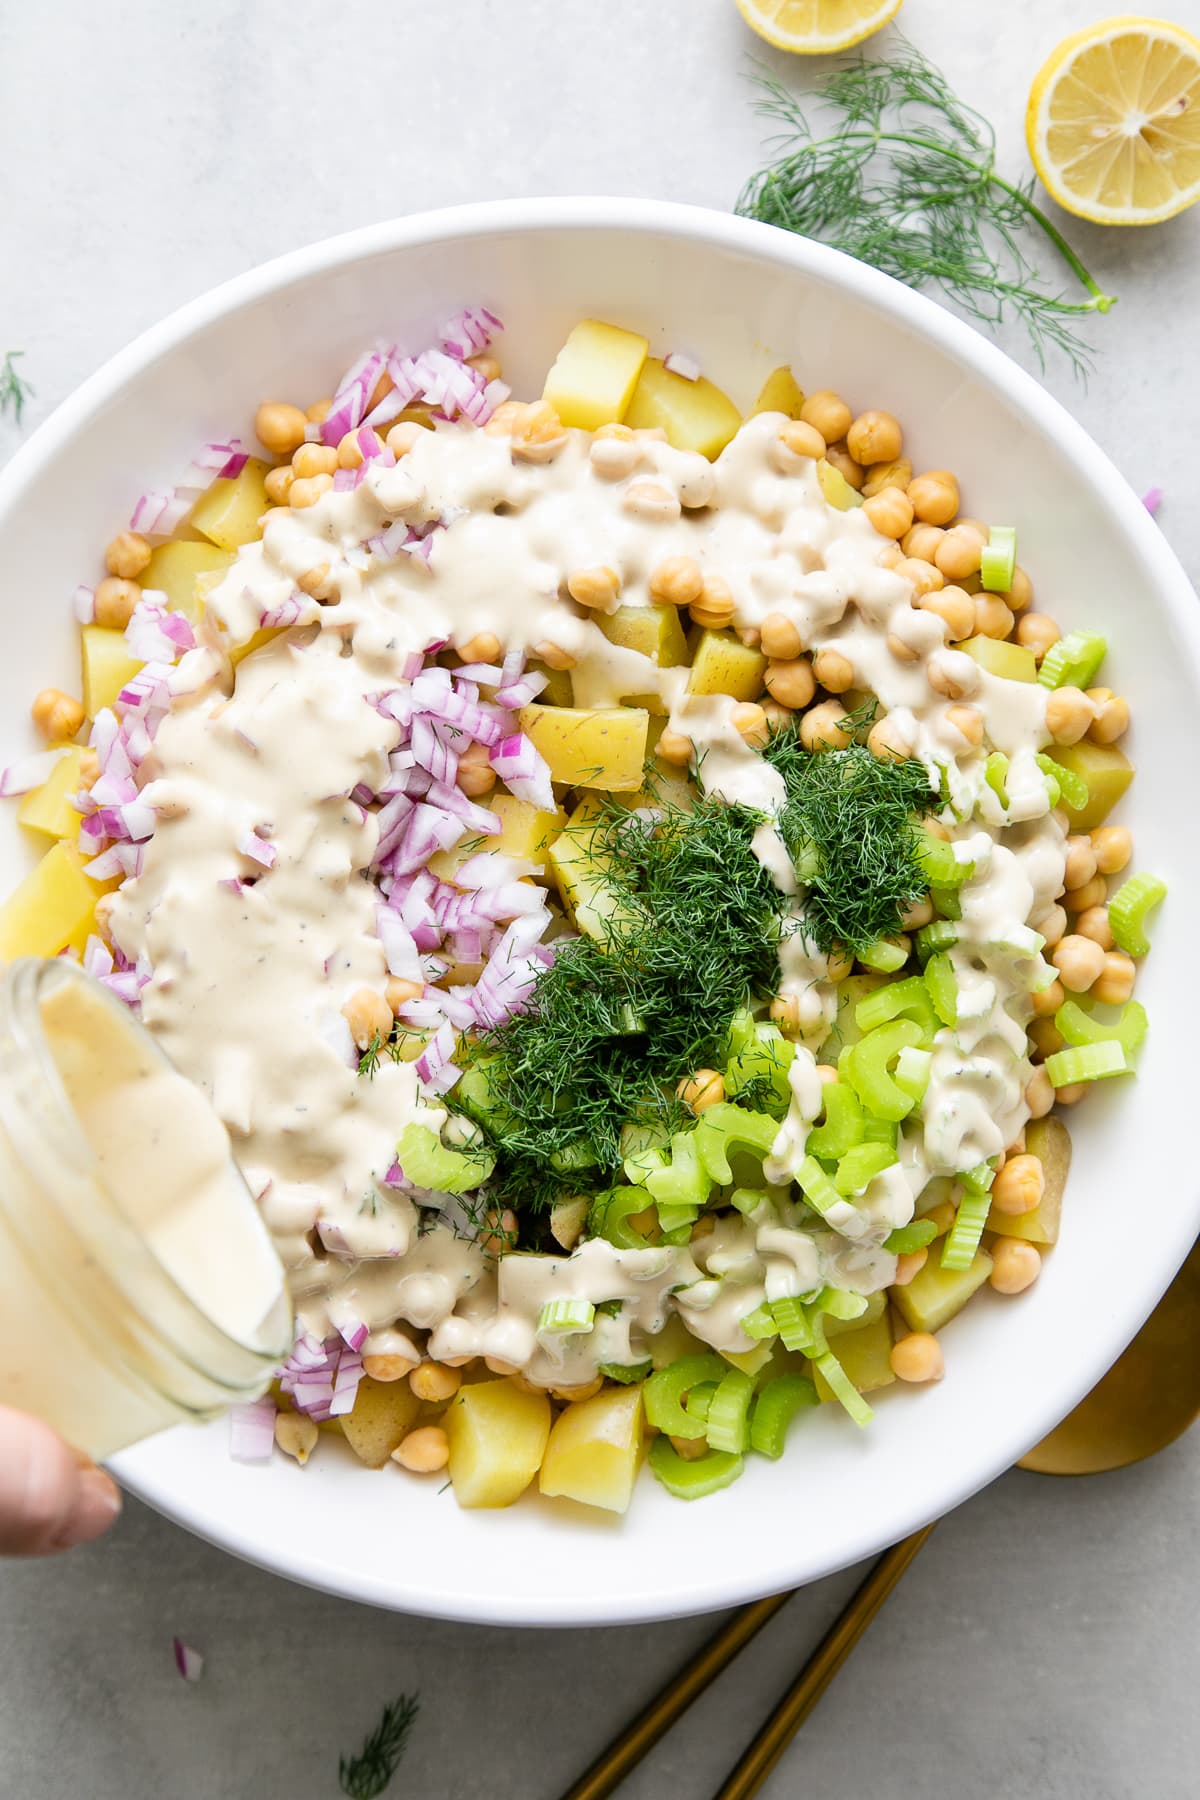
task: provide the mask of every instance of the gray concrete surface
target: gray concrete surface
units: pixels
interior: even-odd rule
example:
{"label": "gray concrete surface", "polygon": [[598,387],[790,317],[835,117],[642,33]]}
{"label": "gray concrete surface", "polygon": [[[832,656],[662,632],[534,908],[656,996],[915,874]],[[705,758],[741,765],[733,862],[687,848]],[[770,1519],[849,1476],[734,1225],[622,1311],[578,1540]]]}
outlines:
{"label": "gray concrete surface", "polygon": [[[288,247],[395,213],[487,196],[569,191],[650,194],[727,207],[759,155],[760,127],[749,110],[743,60],[753,45],[730,0],[254,0],[210,0],[199,10],[168,0],[46,0],[24,7],[0,7],[0,349],[25,348],[34,422],[135,331],[214,282]],[[709,1621],[549,1636],[406,1621],[309,1593],[237,1564],[133,1504],[111,1540],[65,1561],[0,1569],[0,1800],[318,1800],[337,1793],[337,1752],[355,1745],[391,1692],[420,1687],[422,1714],[396,1793],[444,1800],[550,1800],[708,1629]],[[1184,1800],[1199,1789],[1196,1501],[1200,1437],[1133,1471],[1076,1484],[1011,1473],[944,1523],[767,1788],[768,1800],[818,1793],[928,1800]],[[1200,362],[1195,333],[1200,210],[1168,227],[1124,235],[1071,226],[1073,240],[1121,305],[1095,328],[1097,371],[1085,391],[1058,365],[1046,377],[1137,485],[1167,489],[1161,522],[1194,574],[1200,566],[1192,455]],[[998,125],[1005,167],[1022,169],[1021,120],[1030,77],[1057,37],[1103,12],[1095,0],[907,0],[905,28]],[[625,1790],[631,1800],[703,1800],[858,1578],[849,1571],[802,1593]],[[203,1682],[186,1688],[174,1673],[169,1640],[177,1630],[207,1654]],[[1200,32],[1199,0],[1173,0],[1173,16]],[[0,426],[0,455],[18,435]]]}

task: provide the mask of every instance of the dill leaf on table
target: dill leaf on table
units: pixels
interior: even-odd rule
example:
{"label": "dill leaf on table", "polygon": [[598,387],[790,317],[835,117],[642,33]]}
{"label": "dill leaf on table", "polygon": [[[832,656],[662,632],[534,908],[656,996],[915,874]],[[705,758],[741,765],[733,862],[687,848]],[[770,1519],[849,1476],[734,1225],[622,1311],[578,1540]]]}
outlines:
{"label": "dill leaf on table", "polygon": [[386,1706],[380,1721],[355,1756],[339,1758],[339,1786],[349,1800],[376,1800],[387,1788],[405,1752],[409,1736],[419,1710],[419,1696],[402,1694]]}
{"label": "dill leaf on table", "polygon": [[0,367],[0,417],[10,412],[16,425],[21,424],[24,407],[34,391],[29,382],[22,377],[14,365],[25,353],[18,351],[8,351]]}
{"label": "dill leaf on table", "polygon": [[[830,244],[916,288],[934,286],[980,324],[992,329],[1011,316],[1022,322],[1041,366],[1048,348],[1062,351],[1080,375],[1089,367],[1090,352],[1078,332],[1081,320],[1109,310],[1116,300],[1102,291],[1069,244],[1033,199],[1034,179],[1010,183],[995,168],[995,135],[987,119],[958,99],[939,70],[903,39],[889,60],[856,59],[829,74],[815,96],[819,120],[810,117],[805,101],[765,74],[758,79],[759,110],[784,128],[772,142],[773,160],[749,180],[736,205],[739,213]],[[1057,289],[1036,261],[1038,244],[1050,246],[1085,292],[1085,299]]]}

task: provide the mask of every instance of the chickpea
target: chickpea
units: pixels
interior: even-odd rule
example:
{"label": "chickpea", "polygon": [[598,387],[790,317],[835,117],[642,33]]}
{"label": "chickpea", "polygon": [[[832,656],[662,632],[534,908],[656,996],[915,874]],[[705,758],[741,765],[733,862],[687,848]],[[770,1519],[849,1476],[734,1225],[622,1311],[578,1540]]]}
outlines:
{"label": "chickpea", "polygon": [[948,470],[933,470],[916,477],[909,485],[907,495],[912,504],[915,517],[922,522],[945,527],[955,518],[959,510],[960,498],[957,480]]}
{"label": "chickpea", "polygon": [[924,831],[944,842],[950,842],[950,834],[948,829],[942,821],[935,817],[929,817],[924,822]]}
{"label": "chickpea", "polygon": [[735,605],[732,593],[727,583],[722,578],[706,577],[701,595],[688,609],[693,622],[709,629],[727,629],[733,622]]}
{"label": "chickpea", "polygon": [[831,694],[841,694],[851,689],[855,682],[855,671],[849,659],[838,650],[831,648],[823,648],[815,653],[812,662],[812,672],[817,682]]}
{"label": "chickpea", "polygon": [[339,468],[353,470],[361,467],[365,459],[359,439],[358,428],[353,428],[344,435],[337,446],[337,463]]}
{"label": "chickpea", "polygon": [[938,591],[923,594],[918,600],[918,606],[923,610],[932,612],[942,619],[947,629],[947,635],[951,642],[959,642],[973,635],[975,627],[975,600],[958,586],[950,586]]}
{"label": "chickpea", "polygon": [[888,715],[876,721],[868,733],[867,746],[873,756],[881,762],[894,761],[899,762],[908,760],[913,752],[913,745],[907,733],[903,731],[892,716]]}
{"label": "chickpea", "polygon": [[74,738],[84,723],[85,715],[81,702],[57,688],[46,688],[38,693],[32,704],[31,711],[33,722],[50,742],[65,742]]}
{"label": "chickpea", "polygon": [[1092,939],[1076,934],[1068,934],[1053,948],[1050,959],[1057,969],[1063,986],[1072,993],[1087,992],[1100,977],[1104,968],[1105,954]]}
{"label": "chickpea", "polygon": [[840,395],[830,390],[819,390],[806,398],[800,410],[800,420],[818,431],[826,444],[836,443],[845,437],[854,418],[850,409]]}
{"label": "chickpea", "polygon": [[408,1002],[421,998],[425,988],[421,982],[399,977],[390,976],[386,981],[384,993],[386,1002],[394,1014],[398,1013],[401,1007]]}
{"label": "chickpea", "polygon": [[936,1337],[927,1332],[914,1332],[901,1337],[893,1346],[889,1356],[893,1373],[901,1380],[912,1383],[921,1383],[939,1380],[944,1372],[944,1359],[941,1347]]}
{"label": "chickpea", "polygon": [[993,1265],[988,1279],[992,1288],[1001,1294],[1012,1295],[1022,1292],[1035,1282],[1041,1271],[1041,1256],[1034,1245],[1018,1238],[1001,1238],[993,1247]]}
{"label": "chickpea", "polygon": [[1114,942],[1107,905],[1098,903],[1081,911],[1075,921],[1075,932],[1096,941],[1104,951],[1112,950]]}
{"label": "chickpea", "polygon": [[863,511],[875,530],[888,539],[899,540],[911,529],[913,521],[913,509],[911,501],[903,491],[896,487],[886,487],[877,494],[864,502]]}
{"label": "chickpea", "polygon": [[1055,1092],[1056,1102],[1062,1106],[1071,1106],[1079,1103],[1089,1092],[1092,1084],[1087,1081],[1058,1088]]}
{"label": "chickpea", "polygon": [[502,646],[499,637],[490,632],[479,632],[464,640],[456,645],[457,652],[464,663],[494,664],[501,658]]}
{"label": "chickpea", "polygon": [[799,630],[792,620],[782,613],[774,612],[767,615],[760,628],[760,642],[763,653],[774,660],[789,661],[799,656],[804,646]]}
{"label": "chickpea", "polygon": [[501,364],[495,356],[485,352],[479,352],[466,359],[467,366],[473,368],[485,383],[499,379],[502,372]]}
{"label": "chickpea", "polygon": [[709,1447],[704,1437],[695,1440],[672,1436],[669,1440],[677,1455],[684,1461],[696,1461],[708,1453]]}
{"label": "chickpea", "polygon": [[621,591],[621,578],[617,571],[607,564],[594,567],[574,570],[567,575],[566,584],[568,591],[573,599],[582,606],[607,613],[614,611]]}
{"label": "chickpea", "polygon": [[1010,635],[1015,622],[1013,613],[1005,601],[998,596],[982,593],[975,600],[975,627],[978,634],[997,640],[1004,640]]}
{"label": "chickpea", "polygon": [[717,1071],[710,1069],[699,1069],[679,1083],[676,1090],[678,1098],[695,1112],[701,1112],[725,1099],[725,1086],[723,1076]]}
{"label": "chickpea", "polygon": [[287,496],[288,504],[295,509],[303,509],[314,505],[333,485],[333,476],[328,473],[320,473],[310,478],[296,479],[292,483]]}
{"label": "chickpea", "polygon": [[762,748],[768,743],[770,733],[766,715],[762,706],[754,702],[739,702],[730,710],[730,722],[747,744],[755,748]]}
{"label": "chickpea", "polygon": [[1046,727],[1054,742],[1061,744],[1072,744],[1079,741],[1087,731],[1094,717],[1094,705],[1085,693],[1073,686],[1063,686],[1050,692],[1046,704]]}
{"label": "chickpea", "polygon": [[651,599],[659,603],[682,608],[688,607],[699,600],[705,588],[704,577],[699,565],[693,558],[686,556],[673,556],[659,563],[650,574],[649,591]]}
{"label": "chickpea", "polygon": [[870,498],[890,487],[896,487],[906,491],[913,474],[911,462],[906,458],[898,458],[871,465],[867,469],[862,491],[865,497]]}
{"label": "chickpea", "polygon": [[840,1079],[836,1066],[828,1064],[816,1064],[816,1073],[822,1087],[834,1084]]}
{"label": "chickpea", "polygon": [[1040,1204],[1045,1188],[1045,1175],[1043,1165],[1037,1156],[1020,1154],[1007,1160],[996,1176],[991,1192],[991,1204],[998,1212],[1007,1216],[1023,1215],[1033,1211]]}
{"label": "chickpea", "polygon": [[[552,1387],[551,1392],[555,1400],[567,1403],[577,1403],[588,1399],[600,1392],[604,1384],[602,1376],[598,1375],[588,1382]],[[699,1221],[692,1233],[692,1237],[708,1235],[715,1227],[715,1219],[710,1215]]]}
{"label": "chickpea", "polygon": [[828,952],[826,978],[835,984],[849,977],[853,970],[854,964],[853,954],[843,946],[835,946]]}
{"label": "chickpea", "polygon": [[[515,1213],[508,1208],[497,1213],[493,1208],[485,1217],[484,1226],[477,1239],[479,1246],[485,1253],[498,1257],[514,1246],[518,1235],[518,1223]],[[497,1367],[493,1360],[485,1358],[487,1365],[493,1372],[506,1374],[515,1372],[511,1364]]]}
{"label": "chickpea", "polygon": [[803,747],[810,751],[846,748],[852,741],[852,733],[845,731],[840,723],[847,715],[845,707],[837,700],[827,700],[811,708],[801,716],[800,736]]}
{"label": "chickpea", "polygon": [[669,523],[678,519],[682,510],[679,498],[659,482],[644,479],[633,482],[626,488],[622,500],[623,509],[633,515],[645,519],[650,522]]}
{"label": "chickpea", "polygon": [[775,730],[781,729],[792,724],[795,715],[792,709],[771,698],[761,703],[762,709],[770,727]]}
{"label": "chickpea", "polygon": [[917,600],[932,592],[940,590],[944,585],[944,578],[936,566],[918,558],[909,557],[903,559],[896,567],[896,572],[902,575],[913,584]]}
{"label": "chickpea", "polygon": [[483,1360],[486,1368],[494,1374],[509,1377],[518,1376],[517,1366],[501,1358],[485,1356]]}
{"label": "chickpea", "polygon": [[274,1425],[275,1442],[283,1453],[291,1457],[303,1466],[309,1458],[318,1441],[319,1435],[317,1424],[310,1418],[303,1414],[281,1411],[276,1414]]}
{"label": "chickpea", "polygon": [[1032,1008],[1035,1017],[1053,1017],[1066,998],[1065,992],[1060,981],[1055,980],[1031,996]]}
{"label": "chickpea", "polygon": [[843,445],[831,445],[826,449],[825,459],[833,468],[837,470],[851,487],[860,492],[865,482],[865,472],[857,461],[848,453]]}
{"label": "chickpea", "polygon": [[274,506],[287,505],[291,488],[295,480],[295,472],[289,463],[269,470],[263,482],[267,496]]}
{"label": "chickpea", "polygon": [[900,1254],[897,1259],[892,1286],[907,1286],[922,1269],[928,1259],[928,1247],[923,1247],[914,1251]]}
{"label": "chickpea", "polygon": [[538,464],[550,462],[567,443],[567,436],[561,420],[553,406],[544,400],[530,404],[514,421],[511,441],[513,457]]}
{"label": "chickpea", "polygon": [[1137,969],[1132,958],[1119,951],[1109,951],[1105,953],[1101,974],[1091,989],[1094,998],[1102,1004],[1123,1005],[1132,995]]}
{"label": "chickpea", "polygon": [[356,991],[343,1006],[341,1011],[349,1026],[355,1044],[360,1051],[365,1051],[376,1035],[385,1038],[390,1034],[394,1022],[392,1012],[383,995],[374,989],[363,987]]}
{"label": "chickpea", "polygon": [[294,405],[276,402],[263,404],[258,408],[255,419],[255,430],[260,442],[272,455],[289,457],[305,440],[305,427],[311,418]]}
{"label": "chickpea", "polygon": [[901,541],[901,548],[906,556],[934,564],[937,551],[947,534],[942,528],[923,523],[916,523],[905,535]]}
{"label": "chickpea", "polygon": [[1039,664],[1049,648],[1061,638],[1061,630],[1055,621],[1044,614],[1030,612],[1022,614],[1017,621],[1015,634],[1017,642],[1032,651]]}
{"label": "chickpea", "polygon": [[403,1379],[411,1373],[418,1365],[409,1357],[397,1354],[368,1354],[363,1357],[362,1369],[364,1374],[373,1380],[388,1383]]}
{"label": "chickpea", "polygon": [[799,1033],[802,1021],[800,997],[796,994],[779,994],[770,1002],[769,1015],[772,1022],[777,1025],[786,1036],[793,1036]]}
{"label": "chickpea", "polygon": [[[1128,700],[1104,690],[1090,690],[1089,696],[1096,706],[1096,712],[1087,734],[1091,741],[1102,744],[1110,744],[1118,740],[1129,729],[1131,714]],[[1104,697],[1098,698],[1102,692]]]}
{"label": "chickpea", "polygon": [[953,700],[968,698],[978,690],[982,679],[979,665],[968,654],[950,649],[942,649],[933,653],[928,660],[926,673],[930,687],[945,698]]}
{"label": "chickpea", "polygon": [[1109,875],[1119,872],[1126,867],[1131,858],[1133,845],[1131,834],[1126,827],[1101,826],[1092,831],[1090,835],[1095,854],[1098,873]]}
{"label": "chickpea", "polygon": [[787,472],[797,460],[815,460],[825,456],[827,445],[824,435],[812,425],[806,422],[793,420],[781,427],[777,434],[777,462]]}
{"label": "chickpea", "polygon": [[323,424],[333,408],[333,399],[330,397],[319,400],[306,409],[304,416],[308,423]]}
{"label": "chickpea", "polygon": [[297,578],[297,588],[321,602],[328,601],[337,595],[337,584],[331,580],[331,570],[329,562],[320,562]]}
{"label": "chickpea", "polygon": [[422,1426],[407,1434],[393,1454],[391,1458],[411,1473],[435,1473],[445,1468],[449,1459],[449,1444],[446,1432],[438,1426]]}
{"label": "chickpea", "polygon": [[89,789],[100,776],[100,764],[98,755],[93,749],[87,749],[82,752],[79,762],[79,776],[81,788]]}
{"label": "chickpea", "polygon": [[934,915],[932,902],[928,898],[910,903],[901,909],[901,925],[905,932],[915,931],[932,922]]}
{"label": "chickpea", "polygon": [[914,662],[919,660],[921,652],[897,632],[891,632],[887,635],[886,642],[887,648],[894,658],[902,662]]}
{"label": "chickpea", "polygon": [[532,657],[552,670],[561,671],[568,670],[576,666],[578,660],[573,652],[549,640],[543,640],[532,647]]}
{"label": "chickpea", "polygon": [[1081,888],[1091,881],[1097,872],[1097,864],[1094,848],[1088,836],[1078,834],[1067,837],[1065,848],[1066,856],[1064,877],[1066,889]]}
{"label": "chickpea", "polygon": [[1014,612],[1020,613],[1029,607],[1033,598],[1033,584],[1027,572],[1021,566],[1016,565],[1007,597],[1010,606]]}
{"label": "chickpea", "polygon": [[815,665],[802,657],[787,661],[769,660],[765,674],[765,685],[773,700],[792,709],[805,708],[813,698],[815,690]]}
{"label": "chickpea", "polygon": [[1039,1119],[1049,1114],[1055,1103],[1055,1091],[1049,1077],[1044,1068],[1035,1069],[1025,1089],[1025,1102],[1033,1119]]}
{"label": "chickpea", "polygon": [[386,445],[399,460],[409,453],[424,434],[422,426],[411,420],[403,420],[397,422],[387,433],[385,440]]}
{"label": "chickpea", "polygon": [[981,564],[982,550],[986,539],[975,528],[960,521],[949,529],[935,549],[934,562],[947,580],[955,581],[978,574]]}
{"label": "chickpea", "polygon": [[131,619],[134,609],[142,595],[142,588],[132,579],[109,576],[100,582],[95,591],[95,622],[104,627],[123,631]]}
{"label": "chickpea", "polygon": [[338,453],[335,447],[306,442],[297,449],[292,459],[293,472],[297,478],[305,479],[324,474],[332,475],[338,467]]}
{"label": "chickpea", "polygon": [[484,427],[485,434],[496,437],[511,437],[514,428],[525,412],[525,403],[512,399],[508,399],[495,408]]}
{"label": "chickpea", "polygon": [[151,546],[144,537],[131,531],[123,531],[115,536],[108,544],[105,554],[105,565],[109,575],[130,580],[141,574],[150,562],[152,553]]}
{"label": "chickpea", "polygon": [[1028,1037],[1038,1058],[1042,1060],[1064,1048],[1065,1040],[1052,1019],[1043,1017],[1033,1019],[1028,1028]]}
{"label": "chickpea", "polygon": [[684,735],[668,728],[662,732],[655,747],[655,755],[665,762],[682,767],[689,764],[694,753],[694,747],[691,739]]}
{"label": "chickpea", "polygon": [[896,460],[901,455],[903,440],[900,424],[891,414],[878,410],[868,410],[855,419],[847,429],[846,440],[848,452],[861,466]]}
{"label": "chickpea", "polygon": [[971,706],[955,705],[947,708],[944,718],[970,745],[977,746],[983,742],[984,718],[977,708]]}
{"label": "chickpea", "polygon": [[496,775],[489,759],[488,747],[482,743],[472,742],[459,754],[457,784],[461,791],[470,798],[479,798],[491,791],[495,784]]}
{"label": "chickpea", "polygon": [[434,1361],[426,1361],[419,1364],[409,1375],[409,1385],[411,1390],[420,1400],[436,1404],[446,1402],[457,1393],[461,1385],[462,1377],[457,1369],[449,1368]]}
{"label": "chickpea", "polygon": [[1062,898],[1062,905],[1069,914],[1079,914],[1104,906],[1106,899],[1106,885],[1103,877],[1095,876],[1080,888],[1068,890]]}

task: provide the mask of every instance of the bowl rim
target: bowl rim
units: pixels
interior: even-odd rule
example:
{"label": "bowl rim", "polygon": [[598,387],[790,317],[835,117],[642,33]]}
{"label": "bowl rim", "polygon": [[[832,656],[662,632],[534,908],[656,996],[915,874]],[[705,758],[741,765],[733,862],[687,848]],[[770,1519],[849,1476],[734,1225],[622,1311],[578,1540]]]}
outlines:
{"label": "bowl rim", "polygon": [[[375,223],[293,250],[222,282],[140,333],[70,394],[15,452],[0,474],[0,524],[19,504],[63,446],[129,382],[212,323],[308,278],[410,247],[507,233],[612,232],[674,238],[782,267],[848,293],[889,316],[968,370],[1032,420],[1072,463],[1130,540],[1200,684],[1200,607],[1184,569],[1127,480],[1065,407],[994,343],[931,298],[825,245],[716,209],[674,202],[613,196],[562,196],[489,200],[422,212]],[[242,1559],[322,1590],[375,1605],[465,1622],[555,1626],[634,1622],[720,1609],[823,1576],[879,1551],[878,1531],[866,1527],[836,1560],[816,1571],[782,1557],[769,1585],[715,1570],[692,1573],[687,1593],[648,1592],[642,1604],[595,1594],[584,1611],[576,1601],[569,1612],[519,1595],[478,1596],[470,1608],[458,1592],[381,1593],[363,1574],[326,1567],[318,1554],[299,1567],[294,1555],[215,1524],[190,1494],[165,1494],[136,1468],[136,1450],[114,1458],[113,1469],[128,1489],[191,1532]],[[894,1541],[942,1516],[1002,1473],[1082,1398],[1136,1332],[1182,1263],[1200,1226],[1199,1193],[1165,1222],[1154,1273],[1132,1294],[1108,1295],[1102,1355],[1081,1364],[1077,1378],[1031,1404],[1019,1442],[1008,1439],[963,1467],[960,1479],[941,1493],[936,1508],[914,1507],[894,1519]]]}

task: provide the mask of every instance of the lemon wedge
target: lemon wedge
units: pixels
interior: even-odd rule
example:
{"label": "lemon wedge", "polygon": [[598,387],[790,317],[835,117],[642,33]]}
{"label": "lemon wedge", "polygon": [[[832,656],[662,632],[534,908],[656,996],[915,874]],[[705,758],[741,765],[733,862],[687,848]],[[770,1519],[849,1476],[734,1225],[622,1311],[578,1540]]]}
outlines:
{"label": "lemon wedge", "polygon": [[1099,224],[1136,225],[1165,221],[1200,199],[1200,40],[1179,26],[1143,17],[1121,15],[1070,35],[1054,50],[1033,81],[1026,117],[1027,143],[1037,173],[1051,197],[1069,212]]}
{"label": "lemon wedge", "polygon": [[757,34],[776,47],[802,54],[817,54],[841,51],[866,39],[893,18],[900,9],[903,0],[736,0],[742,16]]}

